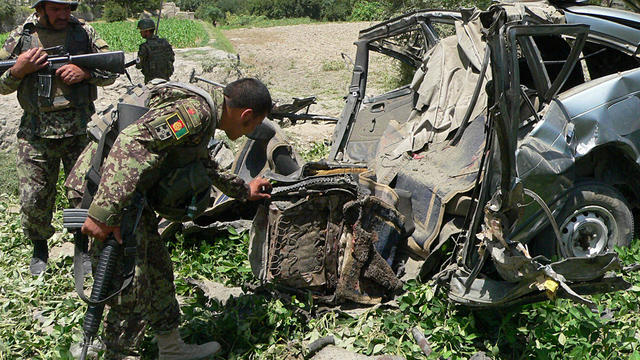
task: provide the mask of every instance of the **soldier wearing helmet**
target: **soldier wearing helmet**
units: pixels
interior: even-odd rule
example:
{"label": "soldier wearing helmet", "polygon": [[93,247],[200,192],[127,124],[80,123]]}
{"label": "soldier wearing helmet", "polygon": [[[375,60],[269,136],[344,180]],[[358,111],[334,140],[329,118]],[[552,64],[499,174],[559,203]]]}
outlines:
{"label": "soldier wearing helmet", "polygon": [[155,35],[155,24],[153,20],[148,18],[142,18],[137,25],[141,35],[146,41],[139,46],[138,56],[139,60],[136,67],[142,70],[145,80],[145,84],[155,78],[159,78],[169,80],[174,70],[173,64],[175,56],[172,48],[168,41]]}
{"label": "soldier wearing helmet", "polygon": [[[31,273],[36,276],[45,270],[48,257],[47,241],[55,232],[51,222],[56,196],[56,185],[61,161],[67,174],[87,143],[86,125],[95,110],[93,102],[96,98],[98,86],[110,85],[115,81],[115,74],[87,69],[71,64],[64,65],[48,78],[48,73],[42,77],[37,72],[48,66],[47,55],[43,49],[61,46],[63,52],[73,55],[109,51],[106,42],[100,38],[93,28],[70,14],[78,5],[77,1],[61,0],[35,0],[32,6],[36,11],[23,24],[14,29],[0,50],[0,59],[17,59],[16,64],[0,76],[0,94],[9,94],[17,90],[18,100],[24,112],[21,119],[17,135],[18,158],[17,167],[20,185],[21,218],[24,234],[32,243],[34,248],[30,266]],[[49,95],[40,95],[38,89],[43,77],[51,80],[51,91]]]}

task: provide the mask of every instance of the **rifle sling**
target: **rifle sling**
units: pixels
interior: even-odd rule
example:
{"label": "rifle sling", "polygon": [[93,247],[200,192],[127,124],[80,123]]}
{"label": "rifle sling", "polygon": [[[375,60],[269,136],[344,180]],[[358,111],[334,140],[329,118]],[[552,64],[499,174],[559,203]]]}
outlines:
{"label": "rifle sling", "polygon": [[137,250],[137,245],[135,241],[135,234],[144,208],[147,204],[143,196],[137,193],[134,198],[134,202],[136,209],[136,217],[131,231],[123,234],[124,279],[120,288],[110,295],[99,301],[92,301],[84,294],[84,280],[82,258],[82,253],[86,251],[83,247],[83,242],[77,238],[84,235],[79,234],[79,229],[77,234],[74,249],[74,255],[73,266],[75,289],[79,297],[85,302],[91,305],[99,305],[103,304],[112,298],[118,295],[131,284],[135,273],[135,266]]}

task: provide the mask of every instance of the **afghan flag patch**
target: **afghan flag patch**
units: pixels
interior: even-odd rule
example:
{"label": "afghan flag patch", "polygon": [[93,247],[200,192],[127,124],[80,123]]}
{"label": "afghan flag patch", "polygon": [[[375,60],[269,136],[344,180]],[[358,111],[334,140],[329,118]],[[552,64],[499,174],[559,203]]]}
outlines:
{"label": "afghan flag patch", "polygon": [[189,131],[185,123],[178,113],[174,113],[166,119],[167,124],[176,138],[177,139],[181,138],[189,133]]}

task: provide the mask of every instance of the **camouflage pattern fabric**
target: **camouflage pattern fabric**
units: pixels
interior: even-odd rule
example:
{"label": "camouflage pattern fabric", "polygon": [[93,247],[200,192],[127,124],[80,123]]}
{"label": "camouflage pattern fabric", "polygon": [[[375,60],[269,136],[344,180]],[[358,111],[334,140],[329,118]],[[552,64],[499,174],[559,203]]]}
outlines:
{"label": "camouflage pattern fabric", "polygon": [[[91,101],[81,106],[53,112],[38,112],[28,111],[24,99],[37,98],[37,94],[29,83],[36,75],[28,76],[20,81],[7,71],[0,76],[0,94],[8,94],[18,90],[21,105],[25,111],[21,119],[18,135],[18,148],[17,167],[20,180],[20,191],[22,224],[25,236],[32,241],[47,240],[54,232],[51,222],[55,197],[59,165],[62,160],[66,175],[70,171],[78,156],[87,143],[86,125],[95,109]],[[22,40],[26,29],[30,29],[43,35],[39,39],[55,39],[51,34],[52,30],[42,28],[38,23],[38,16],[34,13],[20,26],[13,30],[0,51],[0,59],[15,58],[34,44],[26,46]],[[61,39],[59,43],[48,43],[47,46],[64,45],[68,48],[81,45],[69,45],[75,42],[74,34],[86,33],[90,52],[109,51],[106,42],[99,37],[93,28],[72,16],[66,39]],[[117,76],[103,72],[92,72],[92,77],[88,82],[91,86],[98,85],[102,86],[112,84]]]}
{"label": "camouflage pattern fabric", "polygon": [[62,161],[65,173],[68,174],[88,141],[86,136],[71,137],[62,139],[29,138],[18,132],[18,142],[17,167],[20,186],[21,217],[23,230],[26,237],[33,241],[46,240],[55,233],[51,221],[55,203],[56,185],[59,173],[60,162]]}
{"label": "camouflage pattern fabric", "polygon": [[[185,90],[174,88],[162,87],[152,92],[149,106],[151,109],[136,122],[121,132],[103,165],[101,182],[88,212],[95,219],[110,226],[120,225],[121,219],[121,212],[136,191],[144,192],[155,184],[163,174],[168,160],[182,157],[199,146],[205,147],[211,137],[217,123],[218,111],[212,111],[204,99]],[[244,181],[234,174],[218,172],[214,162],[208,162],[212,182],[219,189],[229,196],[242,199],[248,197],[248,188]],[[185,164],[175,163],[175,166],[184,166]],[[171,157],[171,153],[180,155]]]}
{"label": "camouflage pattern fabric", "polygon": [[[155,333],[167,333],[178,326],[180,321],[180,310],[175,294],[173,271],[170,255],[157,230],[159,220],[153,211],[147,208],[143,212],[135,237],[138,244],[134,280],[120,295],[108,302],[109,309],[103,324],[104,333],[103,340],[107,348],[106,359],[118,359],[125,355],[135,355],[135,351],[139,348],[147,325],[151,327]],[[91,250],[94,272],[104,242],[94,241]],[[113,278],[112,289],[119,289],[123,276],[117,272]],[[116,267],[120,272],[124,267],[121,257]]]}
{"label": "camouflage pattern fabric", "polygon": [[175,56],[171,46],[167,40],[154,35],[139,46],[138,56],[141,61],[135,66],[143,72],[145,84],[156,78],[169,80],[174,71],[173,63]]}
{"label": "camouflage pattern fabric", "polygon": [[[221,102],[216,109],[211,109],[204,99],[186,90],[167,87],[159,87],[152,90],[149,106],[151,110],[120,133],[101,169],[102,175],[99,187],[89,210],[89,216],[110,225],[120,225],[124,210],[129,205],[136,191],[143,192],[157,182],[167,168],[167,164],[180,165],[175,159],[198,146],[206,146],[213,133],[221,112]],[[146,323],[157,333],[165,333],[178,326],[180,319],[179,307],[175,295],[173,269],[168,251],[158,232],[159,217],[147,206],[143,212],[135,237],[138,244],[134,282],[116,299],[110,303],[104,326],[104,337],[108,359],[119,359],[126,355],[134,353],[141,340]],[[214,185],[225,191],[228,195],[244,199],[248,196],[248,188],[244,181],[233,174],[220,172],[215,163],[209,162],[209,172]],[[79,158],[65,184],[78,200],[84,190],[84,177],[90,165],[90,159],[96,144],[90,144]],[[103,243],[95,241],[91,250],[95,266]],[[117,281],[121,281],[121,276],[116,276]],[[218,93],[214,98],[221,98]],[[179,121],[182,127],[176,126]]]}
{"label": "camouflage pattern fabric", "polygon": [[[94,104],[90,101],[78,107],[72,107],[61,111],[41,112],[31,103],[37,98],[36,87],[28,82],[34,82],[35,75],[29,76],[21,80],[17,79],[11,75],[9,70],[0,75],[0,94],[9,94],[17,90],[21,105],[25,111],[21,119],[20,130],[29,135],[47,138],[62,138],[86,134],[86,125],[95,110]],[[23,24],[12,31],[0,52],[0,60],[13,59],[33,46],[42,45],[49,47],[59,45],[70,46],[75,38],[66,40],[52,35],[53,31],[40,27],[37,14],[32,14]],[[71,53],[105,52],[109,50],[106,43],[91,26],[71,16],[70,27],[78,30],[68,32],[68,36],[83,30],[88,38],[88,48],[84,51],[77,49]],[[92,77],[86,82],[91,85],[104,86],[113,84],[116,78],[115,74],[95,70],[91,72]],[[20,41],[25,31],[33,31],[41,35],[41,39],[56,38],[44,45],[40,40],[27,46]]]}

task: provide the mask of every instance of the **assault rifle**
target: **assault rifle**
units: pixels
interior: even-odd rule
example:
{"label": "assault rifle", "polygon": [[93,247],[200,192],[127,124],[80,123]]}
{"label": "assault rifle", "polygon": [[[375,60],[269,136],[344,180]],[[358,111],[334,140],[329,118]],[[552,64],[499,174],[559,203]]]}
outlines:
{"label": "assault rifle", "polygon": [[[47,58],[49,65],[39,72],[47,71],[48,72],[54,72],[61,67],[67,64],[72,64],[89,69],[93,69],[107,71],[114,73],[125,74],[125,56],[123,51],[111,51],[105,52],[85,54],[76,55],[62,54],[57,54]],[[16,60],[0,61],[0,75],[16,64]],[[50,52],[55,53],[60,51],[61,47],[46,48],[44,52]],[[130,66],[134,64],[130,63],[126,64]]]}
{"label": "assault rifle", "polygon": [[[127,67],[135,65],[135,61],[125,64],[125,56],[123,51],[117,51],[94,53],[77,55],[61,54],[63,46],[57,46],[50,48],[43,49],[46,53],[56,54],[53,56],[48,56],[48,66],[38,71],[38,96],[44,98],[50,98],[52,95],[52,89],[53,77],[56,71],[63,66],[68,64],[72,64],[89,69],[106,71],[121,74],[125,74]],[[0,75],[16,64],[16,60],[0,61]]]}
{"label": "assault rifle", "polygon": [[[133,206],[125,209],[121,229],[123,244],[119,244],[112,234],[106,239],[93,275],[94,280],[90,297],[86,297],[84,293],[81,253],[87,250],[87,237],[79,232],[88,214],[88,209],[63,209],[63,216],[64,227],[74,233],[75,242],[74,259],[74,278],[76,291],[81,299],[85,301],[88,305],[83,324],[83,346],[80,359],[85,360],[89,346],[96,337],[103,315],[105,304],[108,300],[116,296],[129,285],[131,284],[135,270],[136,244],[135,234],[144,206],[144,199],[136,193]],[[122,273],[124,277],[120,288],[114,291],[111,285],[116,269],[118,257],[123,259]]]}

